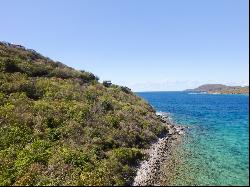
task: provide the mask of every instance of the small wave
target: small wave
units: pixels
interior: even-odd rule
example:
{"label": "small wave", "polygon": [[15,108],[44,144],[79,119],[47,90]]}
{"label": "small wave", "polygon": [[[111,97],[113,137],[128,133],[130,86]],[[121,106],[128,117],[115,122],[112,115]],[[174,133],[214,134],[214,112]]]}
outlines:
{"label": "small wave", "polygon": [[172,117],[172,114],[168,112],[158,111],[157,110],[156,115],[157,115],[167,119],[170,123],[174,125],[175,123]]}
{"label": "small wave", "polygon": [[204,94],[209,94],[206,92],[191,92],[187,94],[197,95]]}

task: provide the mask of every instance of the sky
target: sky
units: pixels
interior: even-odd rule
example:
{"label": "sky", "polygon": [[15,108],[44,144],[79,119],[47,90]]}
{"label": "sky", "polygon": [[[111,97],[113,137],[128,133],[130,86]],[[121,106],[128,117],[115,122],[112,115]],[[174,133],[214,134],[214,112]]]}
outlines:
{"label": "sky", "polygon": [[0,40],[23,45],[55,60],[77,69],[89,71],[97,75],[101,81],[110,80],[116,84],[130,87],[134,91],[175,91],[193,88],[205,83],[220,83],[230,85],[249,85],[249,4],[248,0],[52,0],[0,0]]}

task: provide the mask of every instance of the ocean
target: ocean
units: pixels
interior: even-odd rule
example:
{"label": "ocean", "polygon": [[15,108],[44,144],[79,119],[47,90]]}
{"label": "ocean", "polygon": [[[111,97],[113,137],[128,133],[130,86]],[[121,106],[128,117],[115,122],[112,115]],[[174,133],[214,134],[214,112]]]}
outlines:
{"label": "ocean", "polygon": [[174,122],[189,127],[180,144],[173,149],[173,154],[169,155],[168,163],[163,163],[166,174],[161,177],[161,185],[249,185],[249,97],[248,95],[192,94],[184,92],[141,92],[136,94],[143,98],[158,111],[169,113]]}

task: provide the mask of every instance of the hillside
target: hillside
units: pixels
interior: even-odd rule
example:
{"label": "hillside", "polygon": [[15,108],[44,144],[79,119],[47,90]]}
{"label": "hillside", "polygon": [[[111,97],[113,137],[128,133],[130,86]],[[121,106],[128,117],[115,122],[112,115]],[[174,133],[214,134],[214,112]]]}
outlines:
{"label": "hillside", "polygon": [[203,92],[212,93],[229,94],[248,94],[249,92],[249,86],[242,87],[240,86],[228,86],[221,84],[207,84],[203,85],[198,87],[199,88],[185,90],[185,91],[192,92]]}
{"label": "hillside", "polygon": [[45,57],[33,50],[30,50],[18,45],[0,42],[0,160],[0,185],[130,185],[135,174],[135,167],[139,161],[145,158],[142,150],[149,147],[151,142],[168,130],[161,122],[159,117],[157,117],[153,108],[127,88],[114,85],[107,87],[98,82],[98,77],[85,71],[78,71]]}

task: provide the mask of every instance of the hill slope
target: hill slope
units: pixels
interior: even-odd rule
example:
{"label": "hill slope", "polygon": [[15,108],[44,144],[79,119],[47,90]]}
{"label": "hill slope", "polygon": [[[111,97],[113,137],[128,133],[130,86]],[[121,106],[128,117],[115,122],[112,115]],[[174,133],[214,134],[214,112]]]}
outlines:
{"label": "hill slope", "polygon": [[98,82],[98,78],[92,74],[84,71],[78,71],[43,56],[33,50],[28,50],[21,46],[0,42],[0,49],[0,165],[0,185],[127,185],[131,183],[135,173],[135,166],[144,156],[141,150],[148,147],[150,143],[167,130],[162,124],[151,106],[134,94],[127,88],[114,85],[106,87]]}
{"label": "hill slope", "polygon": [[242,87],[240,86],[228,86],[221,84],[206,84],[198,87],[199,88],[185,90],[185,91],[196,92],[204,92],[213,93],[230,94],[248,94],[249,92],[249,86]]}

